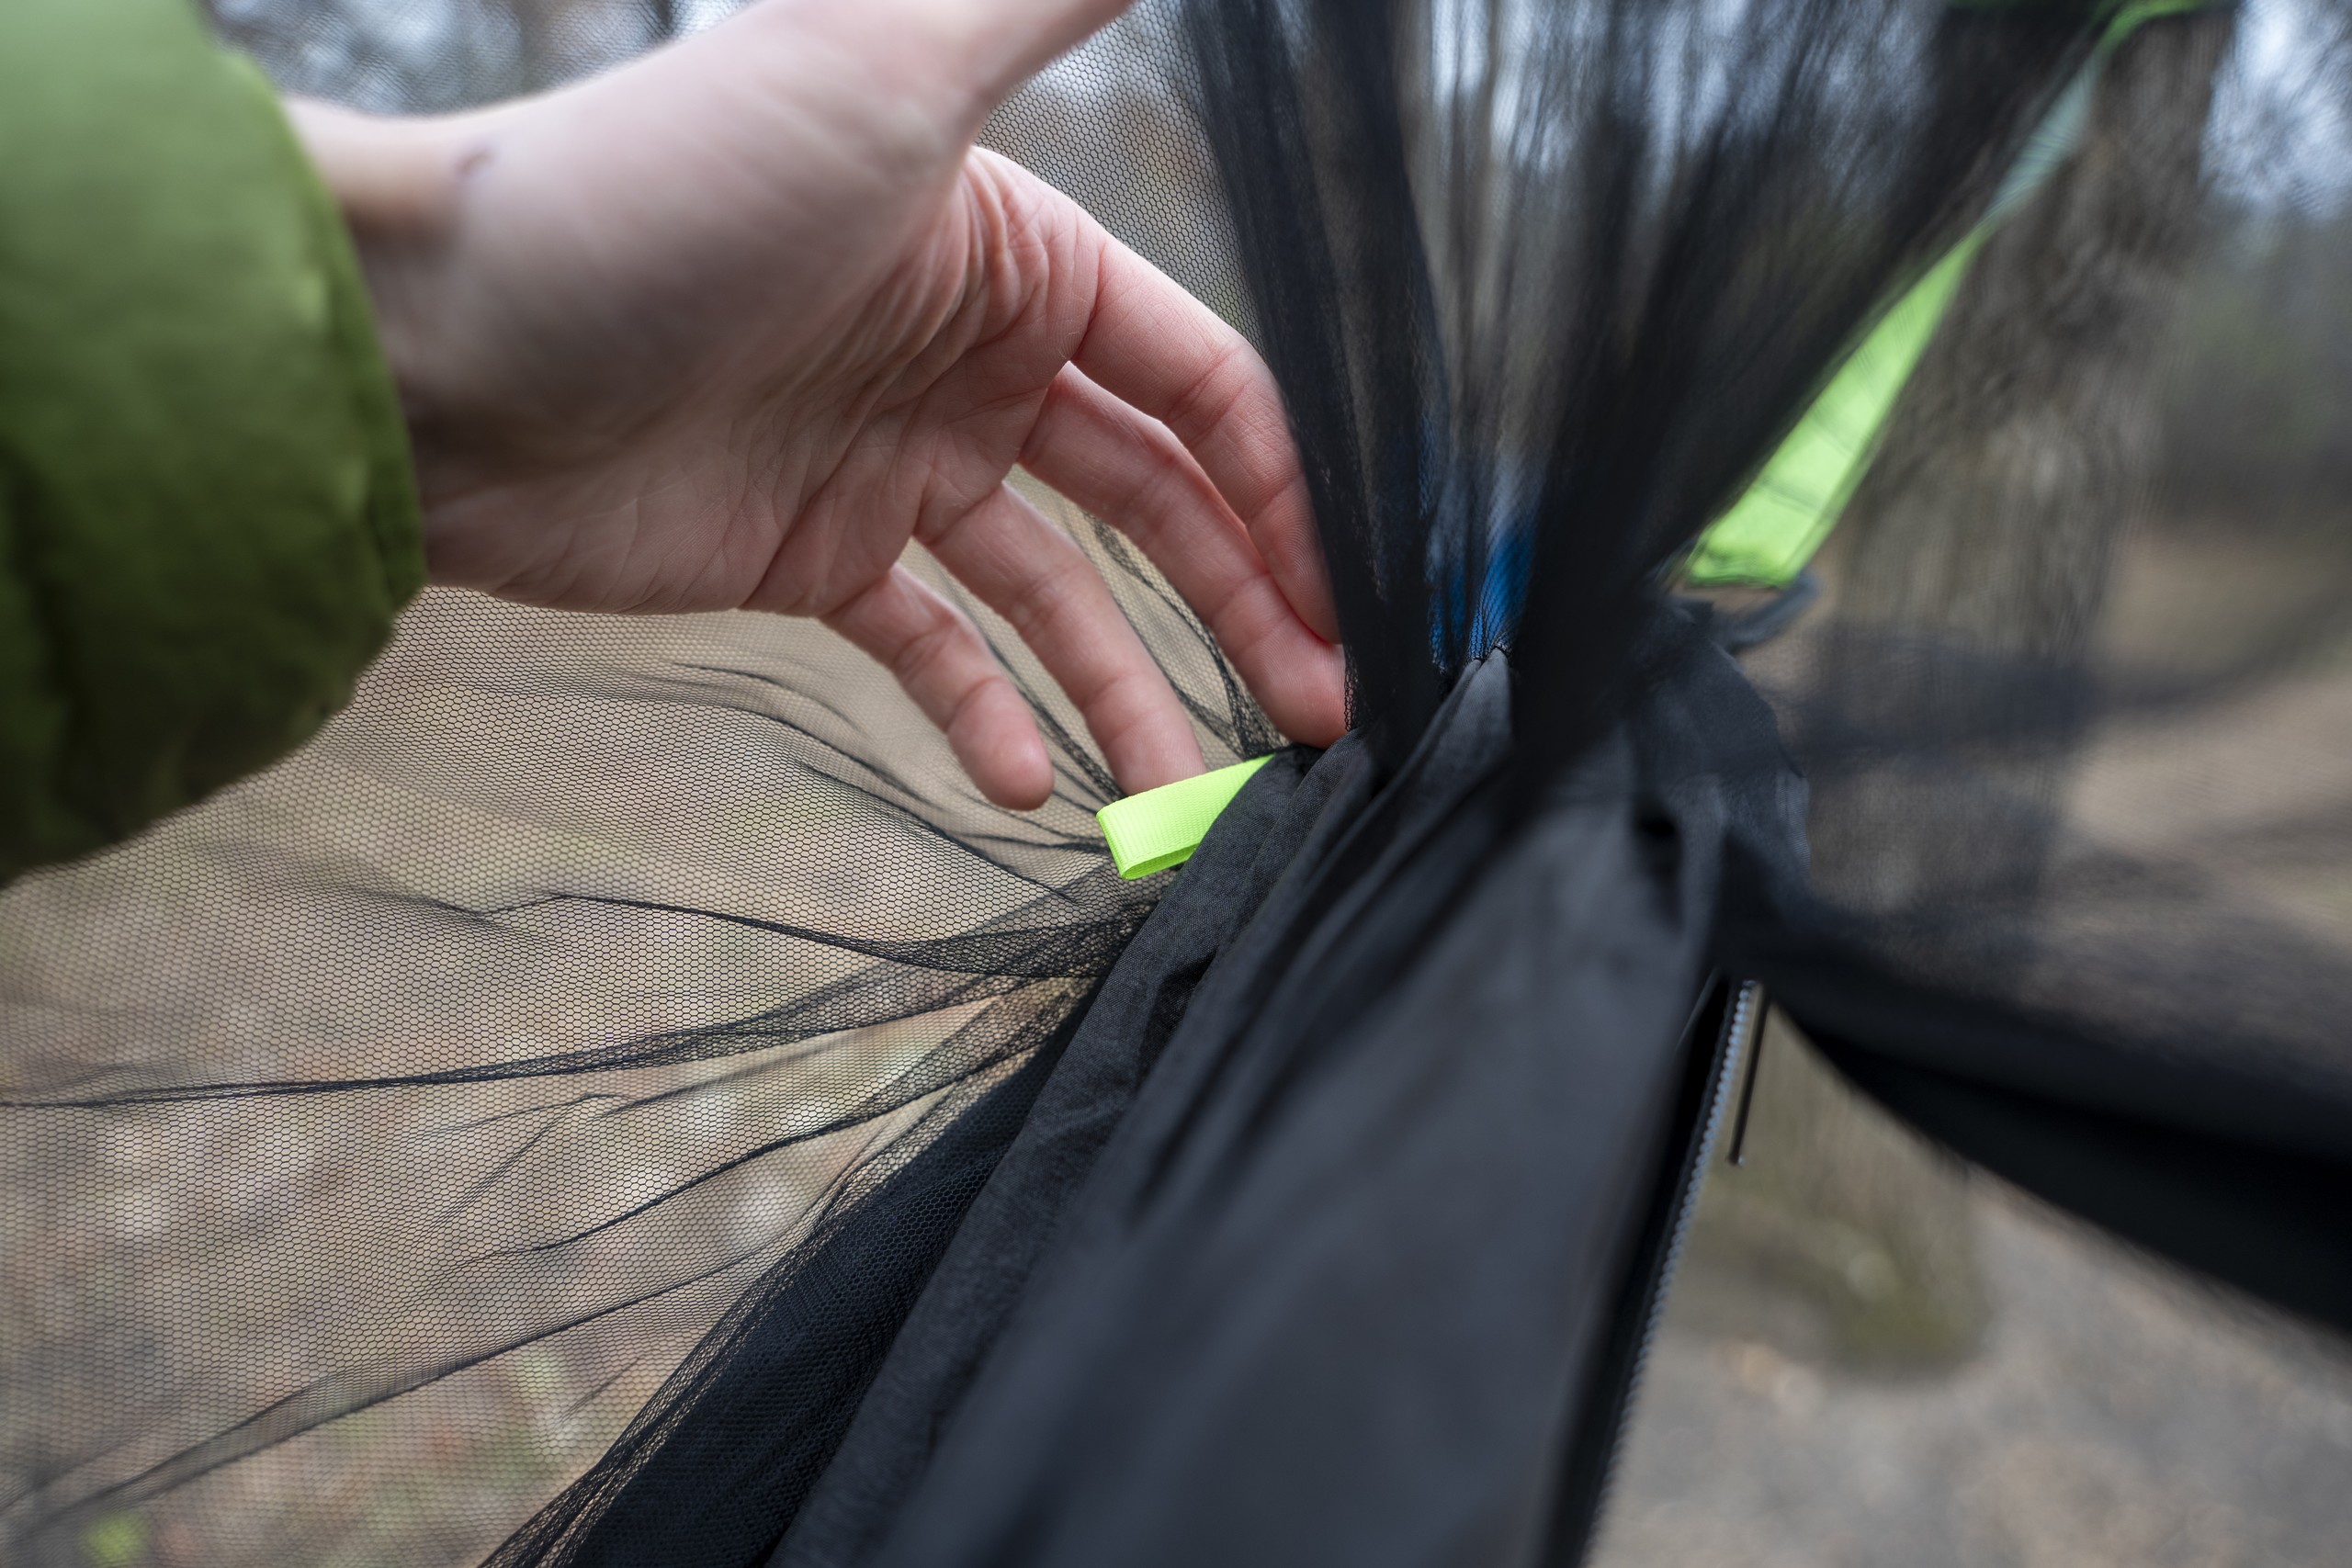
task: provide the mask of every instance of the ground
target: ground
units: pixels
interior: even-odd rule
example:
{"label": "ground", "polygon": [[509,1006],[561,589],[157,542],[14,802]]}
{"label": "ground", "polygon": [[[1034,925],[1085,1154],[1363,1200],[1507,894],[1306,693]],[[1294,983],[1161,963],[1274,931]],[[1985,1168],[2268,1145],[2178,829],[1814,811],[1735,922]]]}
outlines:
{"label": "ground", "polygon": [[[1772,1154],[1773,1127],[1757,1127],[1747,1169],[1710,1182],[1709,1218],[1679,1280],[1643,1382],[1595,1568],[2331,1568],[2352,1560],[2352,1350],[2146,1258],[1983,1176],[1954,1175],[1973,1247],[1983,1321],[1971,1348],[1896,1357],[1857,1350],[1839,1303],[1739,1242],[1737,1190]],[[1904,1137],[1849,1096],[1839,1116]]]}

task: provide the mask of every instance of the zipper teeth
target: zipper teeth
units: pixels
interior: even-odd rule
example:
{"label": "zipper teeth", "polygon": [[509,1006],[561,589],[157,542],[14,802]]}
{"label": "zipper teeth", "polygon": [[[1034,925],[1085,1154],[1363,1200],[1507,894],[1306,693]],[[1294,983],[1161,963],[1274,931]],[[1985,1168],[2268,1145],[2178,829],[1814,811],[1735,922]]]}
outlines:
{"label": "zipper teeth", "polygon": [[1663,1310],[1664,1299],[1694,1221],[1705,1174],[1745,1062],[1760,1043],[1756,1015],[1764,1001],[1759,982],[1740,981],[1725,1019],[1707,1109],[1685,1180],[1685,1187],[1668,1244],[1658,1290],[1640,1348],[1645,1359]]}
{"label": "zipper teeth", "polygon": [[1738,982],[1716,1043],[1712,1085],[1692,1154],[1682,1174],[1683,1186],[1663,1252],[1657,1280],[1632,1356],[1625,1388],[1595,1503],[1595,1520],[1604,1517],[1623,1454],[1642,1378],[1662,1323],[1674,1276],[1694,1220],[1708,1164],[1745,1057],[1760,1045],[1760,1028],[1753,1027],[1764,998],[1759,981]]}

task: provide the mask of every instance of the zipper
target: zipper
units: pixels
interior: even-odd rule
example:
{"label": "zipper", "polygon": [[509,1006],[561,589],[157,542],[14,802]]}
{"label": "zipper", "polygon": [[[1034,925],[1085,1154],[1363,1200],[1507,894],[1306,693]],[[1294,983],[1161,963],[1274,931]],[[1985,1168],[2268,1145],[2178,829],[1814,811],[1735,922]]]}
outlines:
{"label": "zipper", "polygon": [[1729,1110],[1735,1079],[1740,1081],[1736,1135],[1743,1144],[1767,999],[1760,983],[1713,975],[1703,987],[1677,1048],[1686,1064],[1654,1198],[1641,1227],[1609,1327],[1586,1384],[1586,1395],[1566,1443],[1565,1472],[1555,1505],[1549,1546],[1540,1560],[1557,1568],[1578,1568],[1589,1553],[1623,1448],[1634,1394],[1662,1321],[1668,1292],[1695,1216],[1705,1167]]}

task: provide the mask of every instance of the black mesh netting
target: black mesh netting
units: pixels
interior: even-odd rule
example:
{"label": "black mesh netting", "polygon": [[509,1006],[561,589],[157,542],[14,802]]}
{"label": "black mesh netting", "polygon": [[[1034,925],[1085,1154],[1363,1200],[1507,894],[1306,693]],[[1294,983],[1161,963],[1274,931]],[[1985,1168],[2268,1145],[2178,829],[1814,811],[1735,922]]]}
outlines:
{"label": "black mesh netting", "polygon": [[[1354,731],[1328,752],[1280,751],[1180,874],[1120,882],[1090,818],[1115,786],[1019,640],[975,609],[1045,721],[1060,787],[1035,814],[988,807],[889,679],[817,626],[748,615],[628,621],[429,592],[347,713],[302,754],[120,849],[0,894],[0,1560],[14,1562],[841,1564],[1573,1562],[1582,1553],[1677,1207],[1724,1094],[1725,977],[1758,977],[1853,1077],[1952,1147],[2150,1246],[2339,1326],[2352,1318],[2352,61],[2344,12],[2319,0],[2138,8],[1896,0],[1154,0],[1025,87],[987,133],[1252,335],[1282,381],[1307,470],[1350,649]],[[2064,118],[2069,150],[1980,253],[1811,578],[1792,595],[1674,592],[1678,564],[1890,299],[1972,229],[2037,132]],[[222,28],[291,86],[379,107],[453,107],[610,63],[728,7],[525,0],[216,0]],[[1280,747],[1194,620],[1114,529],[1040,496],[1094,557],[1195,716],[1212,766]]]}

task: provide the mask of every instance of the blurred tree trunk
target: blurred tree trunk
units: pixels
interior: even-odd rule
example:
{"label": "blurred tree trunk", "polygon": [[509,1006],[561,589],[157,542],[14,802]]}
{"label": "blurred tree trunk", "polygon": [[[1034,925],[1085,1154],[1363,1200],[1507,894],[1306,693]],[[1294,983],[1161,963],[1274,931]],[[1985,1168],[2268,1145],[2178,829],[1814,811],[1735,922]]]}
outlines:
{"label": "blurred tree trunk", "polygon": [[[2234,17],[2222,9],[2150,22],[2107,65],[2079,151],[1984,249],[1894,414],[1882,455],[1848,509],[1826,567],[1841,631],[1821,638],[1816,689],[1838,719],[1932,764],[1916,771],[1876,761],[1816,771],[1813,821],[1815,881],[1836,900],[1875,917],[1895,957],[1967,984],[1996,986],[2020,952],[2055,829],[2055,807],[2084,709],[2077,700],[2115,545],[2157,440],[2156,354],[2197,243],[2203,127]],[[1747,1168],[1718,1170],[1700,1248],[1796,1289],[1826,1314],[1832,1347],[1868,1359],[1933,1360],[1965,1352],[1985,1316],[1963,1169],[1866,1107],[1784,1031],[1757,1089],[1757,1139]],[[1925,901],[1967,911],[1962,931],[1912,917]]]}
{"label": "blurred tree trunk", "polygon": [[[2031,900],[2048,844],[2052,808],[2080,711],[2075,685],[2104,597],[2111,552],[2154,451],[2161,414],[2154,398],[2159,344],[2198,240],[2201,146],[2215,73],[2233,32],[2233,13],[2221,8],[2147,23],[2108,63],[2079,151],[1984,248],[1894,414],[1884,448],[1838,526],[1834,576],[1839,619],[1867,637],[1863,646],[1825,647],[1821,681],[1833,706],[1873,731],[1957,746],[1927,778],[1910,781],[1888,770],[1824,780],[1815,802],[1816,874],[1827,892],[1864,908],[1896,916],[1922,896]],[[1879,631],[1899,639],[1904,659],[1889,665]]]}

